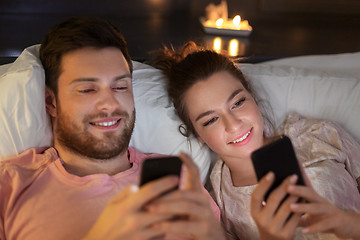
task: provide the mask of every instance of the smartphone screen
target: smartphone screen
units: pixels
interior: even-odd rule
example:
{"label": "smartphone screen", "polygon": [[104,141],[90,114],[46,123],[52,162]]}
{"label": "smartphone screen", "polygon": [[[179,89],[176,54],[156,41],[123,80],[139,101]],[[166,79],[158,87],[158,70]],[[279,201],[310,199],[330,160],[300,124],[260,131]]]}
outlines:
{"label": "smartphone screen", "polygon": [[272,191],[282,183],[284,179],[290,175],[295,174],[299,177],[297,183],[299,185],[305,185],[302,175],[291,141],[288,137],[283,135],[277,140],[253,152],[251,156],[252,160],[258,180],[259,180],[270,171],[274,172],[275,176],[275,181],[267,193],[265,197],[265,202],[271,191]]}
{"label": "smartphone screen", "polygon": [[182,164],[182,162],[180,158],[173,156],[170,157],[152,158],[147,159],[143,162],[142,167],[140,181],[140,186],[141,186],[149,182],[160,178],[165,176],[172,175],[180,176]]}

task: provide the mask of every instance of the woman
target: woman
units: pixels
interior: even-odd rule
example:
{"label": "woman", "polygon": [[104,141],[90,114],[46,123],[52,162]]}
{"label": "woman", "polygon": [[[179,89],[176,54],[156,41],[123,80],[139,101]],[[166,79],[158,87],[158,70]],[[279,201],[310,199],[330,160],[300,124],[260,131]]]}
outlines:
{"label": "woman", "polygon": [[298,159],[302,166],[314,189],[322,196],[330,200],[337,207],[360,212],[360,198],[357,186],[360,181],[360,160],[355,156],[360,156],[360,145],[337,125],[330,122],[303,118],[297,114],[289,115],[281,129],[272,134],[267,119],[260,111],[255,97],[249,83],[242,73],[228,57],[209,50],[200,49],[191,41],[178,51],[166,49],[154,53],[153,65],[163,70],[169,79],[168,86],[169,95],[179,116],[185,125],[181,129],[185,136],[195,135],[199,141],[205,144],[218,154],[219,158],[214,167],[210,177],[216,200],[221,210],[223,224],[230,239],[330,239],[335,235],[315,234],[306,237],[298,227],[303,212],[291,212],[290,207],[295,206],[300,197],[295,194],[285,199],[289,189],[297,182],[297,176],[290,176],[275,190],[271,193],[265,204],[263,201],[265,194],[274,180],[274,176],[271,172],[258,183],[253,167],[250,155],[255,150],[277,139],[280,134],[288,135],[293,143]]}

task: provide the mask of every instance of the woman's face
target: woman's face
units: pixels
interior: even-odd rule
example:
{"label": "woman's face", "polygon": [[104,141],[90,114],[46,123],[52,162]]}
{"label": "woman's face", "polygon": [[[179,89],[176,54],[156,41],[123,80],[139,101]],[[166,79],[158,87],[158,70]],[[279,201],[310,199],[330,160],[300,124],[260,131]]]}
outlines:
{"label": "woman's face", "polygon": [[263,119],[256,103],[251,94],[247,91],[239,80],[225,70],[214,74],[204,81],[200,81],[190,88],[185,95],[185,104],[189,114],[190,119],[198,135],[198,139],[202,142],[205,143],[225,161],[232,159],[249,159],[252,152],[262,146],[264,142],[263,131]]}

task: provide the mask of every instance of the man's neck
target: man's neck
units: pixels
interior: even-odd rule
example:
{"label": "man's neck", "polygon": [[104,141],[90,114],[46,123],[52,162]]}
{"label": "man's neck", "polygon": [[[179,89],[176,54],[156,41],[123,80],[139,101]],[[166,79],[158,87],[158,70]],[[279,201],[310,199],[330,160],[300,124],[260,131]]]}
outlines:
{"label": "man's neck", "polygon": [[56,150],[57,150],[60,157],[64,163],[63,165],[67,172],[81,177],[94,174],[103,174],[114,175],[120,172],[128,170],[131,166],[128,155],[128,151],[125,152],[111,159],[94,159],[78,154],[74,153],[59,145],[55,145]]}

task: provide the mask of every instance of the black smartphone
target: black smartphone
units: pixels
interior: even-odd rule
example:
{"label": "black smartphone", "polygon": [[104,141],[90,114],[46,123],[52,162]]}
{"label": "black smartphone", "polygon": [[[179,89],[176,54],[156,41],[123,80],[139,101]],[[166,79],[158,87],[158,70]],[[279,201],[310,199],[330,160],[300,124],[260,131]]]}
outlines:
{"label": "black smartphone", "polygon": [[272,191],[282,183],[284,179],[290,175],[295,174],[299,177],[297,183],[299,185],[305,185],[299,165],[290,139],[287,136],[283,135],[279,139],[269,144],[262,147],[251,154],[252,161],[256,172],[257,178],[259,180],[270,171],[274,172],[275,176],[275,181],[268,192],[267,192],[264,200],[265,202],[271,191]]}
{"label": "black smartphone", "polygon": [[173,156],[168,157],[154,158],[149,158],[145,160],[142,164],[142,167],[140,179],[140,186],[141,186],[149,182],[160,178],[169,175],[173,175],[180,176],[182,166],[182,162],[180,158]]}

